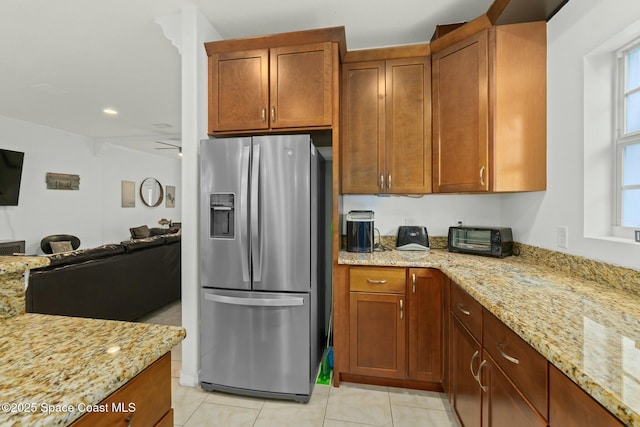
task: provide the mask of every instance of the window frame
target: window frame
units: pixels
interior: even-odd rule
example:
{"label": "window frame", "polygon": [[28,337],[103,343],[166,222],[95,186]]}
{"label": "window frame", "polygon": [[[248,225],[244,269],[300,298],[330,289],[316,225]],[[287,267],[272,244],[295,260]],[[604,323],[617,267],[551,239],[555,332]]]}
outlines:
{"label": "window frame", "polygon": [[628,68],[628,54],[640,48],[640,37],[639,37],[617,50],[615,57],[617,70],[616,75],[614,101],[615,113],[615,120],[613,144],[614,152],[614,182],[615,186],[614,197],[614,222],[611,233],[616,237],[633,238],[633,230],[640,228],[640,226],[624,226],[624,190],[640,189],[640,184],[634,185],[623,185],[624,171],[624,152],[626,147],[634,145],[640,145],[640,130],[626,133],[627,119],[627,98],[633,94],[640,93],[640,86],[628,92],[626,90],[626,80]]}

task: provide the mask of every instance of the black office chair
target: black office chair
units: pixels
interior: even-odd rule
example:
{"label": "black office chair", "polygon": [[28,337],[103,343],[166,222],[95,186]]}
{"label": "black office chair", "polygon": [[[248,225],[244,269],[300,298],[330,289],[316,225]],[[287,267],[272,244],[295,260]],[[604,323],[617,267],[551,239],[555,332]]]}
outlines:
{"label": "black office chair", "polygon": [[81,242],[79,238],[75,236],[66,234],[59,234],[47,236],[41,240],[41,247],[42,251],[46,254],[51,254],[54,252],[50,244],[52,242],[60,242],[69,241],[73,250],[75,250],[79,247]]}

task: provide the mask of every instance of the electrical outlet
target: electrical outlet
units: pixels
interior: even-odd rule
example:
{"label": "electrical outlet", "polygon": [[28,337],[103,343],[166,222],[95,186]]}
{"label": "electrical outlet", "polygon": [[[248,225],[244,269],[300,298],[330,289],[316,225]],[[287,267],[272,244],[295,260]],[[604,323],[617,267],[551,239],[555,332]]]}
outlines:
{"label": "electrical outlet", "polygon": [[557,230],[557,246],[560,248],[568,249],[568,227],[566,226],[559,226]]}

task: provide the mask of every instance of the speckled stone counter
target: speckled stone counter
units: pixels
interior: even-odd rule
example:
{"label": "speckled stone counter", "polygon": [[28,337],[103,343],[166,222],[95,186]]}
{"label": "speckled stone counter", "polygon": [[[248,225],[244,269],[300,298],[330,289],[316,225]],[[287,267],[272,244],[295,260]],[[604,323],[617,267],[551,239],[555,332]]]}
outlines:
{"label": "speckled stone counter", "polygon": [[615,283],[615,276],[632,282],[640,276],[640,272],[624,269],[622,275],[605,275],[609,279],[598,282],[585,279],[582,273],[571,274],[559,268],[551,268],[538,257],[515,256],[501,259],[450,253],[442,249],[433,249],[428,253],[391,251],[362,254],[340,252],[338,264],[437,268],[447,275],[545,357],[628,426],[640,426],[640,295],[629,287],[629,283]]}
{"label": "speckled stone counter", "polygon": [[[179,327],[35,314],[26,314],[0,320],[0,402],[2,409],[0,413],[0,426],[64,426],[83,415],[78,409],[86,405],[96,405],[170,350],[185,337],[185,330]],[[42,409],[52,406],[62,409],[62,405],[70,405],[77,410],[54,410],[48,413]],[[33,408],[36,412],[28,412],[25,408]]]}
{"label": "speckled stone counter", "polygon": [[49,259],[45,257],[7,256],[0,256],[0,319],[11,317],[25,313],[25,282],[24,278],[25,272],[31,269],[45,266],[49,264]]}

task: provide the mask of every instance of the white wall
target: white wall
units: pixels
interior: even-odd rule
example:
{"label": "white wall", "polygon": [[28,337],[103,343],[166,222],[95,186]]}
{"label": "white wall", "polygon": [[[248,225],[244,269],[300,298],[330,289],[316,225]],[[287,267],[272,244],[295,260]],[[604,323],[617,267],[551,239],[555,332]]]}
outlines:
{"label": "white wall", "polygon": [[[52,234],[73,234],[80,238],[82,247],[90,247],[106,243],[119,242],[129,237],[128,227],[140,225],[159,226],[157,222],[162,216],[180,221],[180,161],[108,145],[100,145],[97,150],[92,139],[59,130],[0,116],[0,147],[25,153],[19,202],[18,206],[0,206],[0,240],[26,240],[26,253],[42,253],[39,246],[40,241],[44,236]],[[120,188],[122,180],[135,181],[137,186],[147,176],[156,177],[163,185],[176,185],[177,208],[149,208],[143,205],[137,196],[135,208],[121,208]],[[67,190],[47,190],[45,180],[46,172],[80,175],[80,187],[79,191]]]}
{"label": "white wall", "polygon": [[[548,24],[548,149],[547,153],[548,163],[547,191],[538,193],[505,195],[503,199],[503,222],[512,226],[518,241],[549,249],[560,250],[557,246],[557,227],[563,225],[569,228],[569,245],[565,252],[640,270],[640,245],[601,238],[586,237],[584,218],[585,212],[600,206],[592,203],[611,203],[608,199],[593,200],[589,197],[594,187],[585,183],[585,177],[595,177],[605,183],[611,183],[610,167],[594,168],[588,162],[595,156],[608,163],[608,151],[598,153],[589,145],[593,135],[589,132],[585,133],[585,110],[593,112],[594,103],[606,107],[610,102],[606,95],[589,92],[589,82],[584,79],[585,67],[589,54],[619,32],[640,19],[640,3],[636,0],[586,0],[568,2]],[[600,108],[600,118],[612,119],[610,108]],[[589,123],[595,118],[587,115]],[[585,87],[588,94],[585,105]]]}

